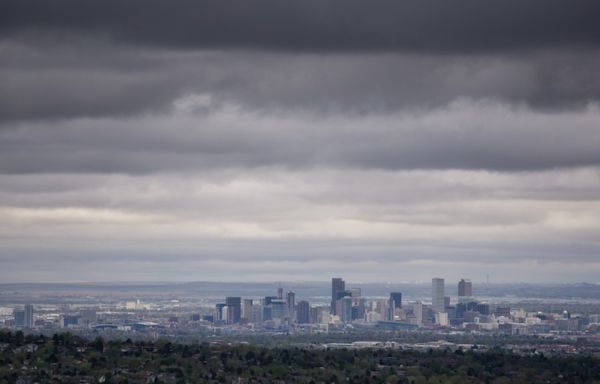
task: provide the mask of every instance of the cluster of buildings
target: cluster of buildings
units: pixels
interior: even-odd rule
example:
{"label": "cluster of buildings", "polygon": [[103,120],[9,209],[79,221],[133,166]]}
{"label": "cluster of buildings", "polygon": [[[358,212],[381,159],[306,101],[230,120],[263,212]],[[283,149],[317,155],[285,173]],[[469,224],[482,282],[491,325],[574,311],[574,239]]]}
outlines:
{"label": "cluster of buildings", "polygon": [[296,324],[343,324],[376,323],[380,322],[395,323],[400,326],[415,327],[434,324],[445,326],[462,318],[466,312],[472,312],[476,309],[484,313],[489,312],[489,307],[472,300],[472,283],[464,279],[459,282],[459,303],[455,306],[450,306],[450,297],[445,296],[444,279],[436,278],[432,279],[432,304],[428,305],[418,301],[403,305],[402,292],[390,292],[388,299],[377,299],[369,300],[362,296],[361,288],[347,288],[344,279],[335,277],[331,282],[331,300],[329,306],[319,305],[314,306],[305,300],[296,301],[296,295],[291,290],[284,294],[283,288],[279,288],[276,296],[266,296],[260,299],[243,299],[239,297],[226,297],[224,302],[216,304],[214,313],[204,316],[203,320],[222,325],[231,324],[267,324],[272,326]]}
{"label": "cluster of buildings", "polygon": [[600,333],[600,315],[581,316],[564,313],[529,312],[502,305],[493,305],[477,300],[473,294],[473,285],[469,279],[461,279],[458,283],[456,293],[452,298],[446,294],[446,287],[444,278],[432,278],[430,299],[406,301],[401,291],[391,291],[387,297],[365,298],[360,287],[347,287],[344,279],[336,277],[331,279],[331,294],[329,298],[318,297],[314,303],[304,300],[297,300],[295,292],[278,288],[276,294],[257,298],[243,298],[239,296],[230,296],[208,307],[190,303],[184,305],[175,300],[165,303],[142,303],[138,300],[125,302],[118,307],[99,309],[81,307],[75,311],[67,310],[60,313],[40,310],[34,317],[34,306],[29,304],[12,310],[12,318],[4,317],[4,324],[14,328],[67,328],[137,330],[153,328],[170,329],[275,330],[286,331],[320,329],[324,330],[369,327],[392,329],[449,328],[468,331],[488,331],[512,334],[530,334],[547,333],[555,331],[568,332],[590,331]]}
{"label": "cluster of buildings", "polygon": [[512,309],[507,306],[492,306],[488,303],[477,300],[473,295],[473,286],[470,280],[462,279],[458,282],[456,299],[446,295],[445,279],[433,277],[431,285],[431,302],[417,301],[403,302],[402,292],[390,292],[388,298],[379,298],[368,299],[362,296],[361,288],[353,287],[347,289],[345,280],[337,277],[331,279],[331,296],[329,305],[312,305],[306,300],[296,301],[296,294],[291,291],[284,294],[283,289],[279,288],[276,296],[269,296],[259,299],[243,299],[239,297],[227,297],[224,302],[216,304],[214,313],[204,316],[202,320],[218,325],[238,325],[256,328],[270,328],[316,326],[372,326],[389,329],[441,328],[445,327],[470,331],[493,331],[515,334],[542,333],[556,331],[582,331],[599,318],[589,317],[572,316],[566,313],[558,314],[547,314],[536,312],[527,312],[521,309]]}

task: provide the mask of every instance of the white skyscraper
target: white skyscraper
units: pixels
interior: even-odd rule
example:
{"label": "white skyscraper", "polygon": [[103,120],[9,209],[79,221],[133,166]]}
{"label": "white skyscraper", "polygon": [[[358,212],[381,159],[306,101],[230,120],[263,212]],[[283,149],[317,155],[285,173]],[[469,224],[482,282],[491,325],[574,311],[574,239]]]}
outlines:
{"label": "white skyscraper", "polygon": [[432,278],[432,309],[436,312],[445,312],[445,301],[444,278]]}

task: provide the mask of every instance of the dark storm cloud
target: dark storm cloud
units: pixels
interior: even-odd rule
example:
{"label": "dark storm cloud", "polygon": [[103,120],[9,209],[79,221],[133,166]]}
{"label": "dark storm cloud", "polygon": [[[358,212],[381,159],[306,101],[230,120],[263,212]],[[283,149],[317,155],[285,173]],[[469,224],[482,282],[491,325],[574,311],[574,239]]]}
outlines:
{"label": "dark storm cloud", "polygon": [[163,112],[171,108],[173,100],[189,93],[207,94],[216,102],[232,103],[248,109],[261,110],[311,110],[318,114],[380,112],[413,109],[437,108],[460,98],[496,100],[503,103],[524,104],[536,109],[547,110],[583,107],[600,99],[600,56],[599,50],[551,50],[507,55],[480,55],[364,54],[277,54],[243,51],[165,51],[116,46],[99,39],[71,39],[60,42],[53,39],[46,44],[24,40],[0,42],[0,121],[97,116],[121,116],[150,112]]}
{"label": "dark storm cloud", "polygon": [[32,30],[47,31],[60,31],[66,34],[94,33],[105,34],[116,40],[128,43],[174,47],[217,48],[254,48],[290,51],[392,51],[405,50],[445,52],[483,52],[552,46],[558,44],[577,45],[596,44],[600,42],[600,25],[597,21],[600,10],[600,2],[589,0],[460,0],[456,1],[434,0],[379,0],[366,2],[359,0],[304,0],[300,1],[256,0],[237,1],[223,0],[193,0],[173,1],[139,0],[124,1],[118,0],[92,1],[70,0],[4,0],[0,6],[0,31],[6,35]]}

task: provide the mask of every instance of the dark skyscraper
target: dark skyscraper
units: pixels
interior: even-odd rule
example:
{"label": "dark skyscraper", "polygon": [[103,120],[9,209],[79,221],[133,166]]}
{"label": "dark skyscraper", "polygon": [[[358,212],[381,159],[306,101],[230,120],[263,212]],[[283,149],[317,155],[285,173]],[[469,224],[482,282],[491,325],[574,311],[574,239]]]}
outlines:
{"label": "dark skyscraper", "polygon": [[238,323],[240,322],[241,314],[241,297],[226,297],[226,307],[227,305],[229,311],[233,311],[233,315],[231,317],[231,321],[234,323]]}
{"label": "dark skyscraper", "polygon": [[388,306],[389,315],[388,316],[388,320],[394,320],[394,315],[395,309],[401,308],[402,304],[402,293],[400,292],[391,292],[390,294]]}
{"label": "dark skyscraper", "polygon": [[306,324],[310,322],[310,306],[308,302],[303,300],[298,302],[297,307],[297,322],[300,324]]}
{"label": "dark skyscraper", "polygon": [[332,296],[331,303],[331,313],[332,315],[336,315],[336,301],[338,298],[338,292],[343,291],[345,291],[345,283],[343,279],[341,278],[332,278],[332,291],[331,298]]}
{"label": "dark skyscraper", "polygon": [[461,297],[471,297],[472,295],[472,284],[470,280],[463,279],[462,278],[458,284],[458,296]]}

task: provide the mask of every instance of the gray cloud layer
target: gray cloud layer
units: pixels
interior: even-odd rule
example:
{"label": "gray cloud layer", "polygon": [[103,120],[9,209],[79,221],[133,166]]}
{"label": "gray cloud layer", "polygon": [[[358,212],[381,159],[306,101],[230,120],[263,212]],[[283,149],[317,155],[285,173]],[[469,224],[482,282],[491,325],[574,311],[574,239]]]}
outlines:
{"label": "gray cloud layer", "polygon": [[175,111],[167,116],[149,116],[125,119],[79,119],[67,121],[23,123],[1,133],[0,172],[9,173],[145,173],[233,168],[285,167],[290,169],[320,167],[379,169],[457,169],[528,170],[600,165],[600,132],[598,125],[600,110],[595,106],[580,112],[542,113],[485,102],[459,101],[444,108],[415,113],[315,116],[309,113],[266,113],[246,111],[235,106],[212,107],[207,97],[191,95],[175,101]]}
{"label": "gray cloud layer", "polygon": [[343,273],[348,279],[404,281],[425,280],[434,275],[480,279],[492,269],[495,281],[531,278],[531,270],[540,271],[539,280],[594,281],[600,272],[600,198],[600,43],[599,2],[582,0],[408,1],[309,0],[292,2],[272,1],[52,1],[6,0],[0,3],[0,277],[9,281],[46,280],[198,280],[326,279]]}

